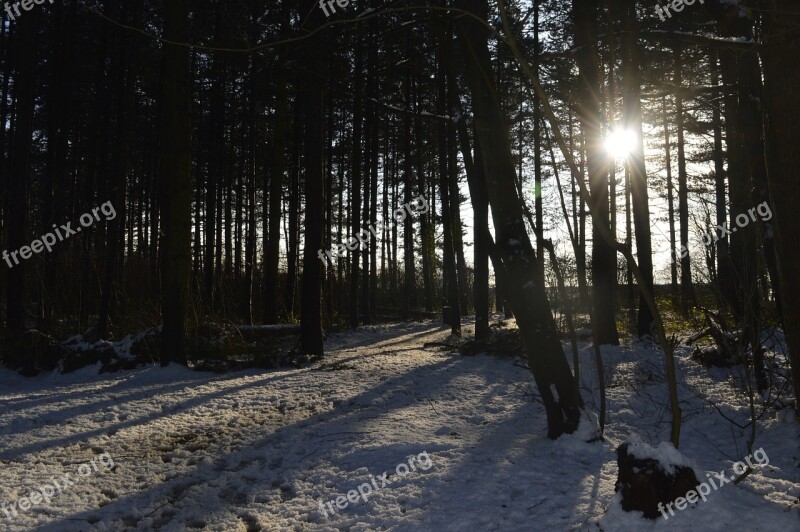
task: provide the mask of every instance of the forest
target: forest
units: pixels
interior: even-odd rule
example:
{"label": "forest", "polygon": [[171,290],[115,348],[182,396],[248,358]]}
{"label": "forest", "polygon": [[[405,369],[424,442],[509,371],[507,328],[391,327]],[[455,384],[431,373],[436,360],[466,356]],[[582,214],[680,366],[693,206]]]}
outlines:
{"label": "forest", "polygon": [[800,204],[800,70],[800,4],[795,0],[529,0],[22,0],[0,4],[0,402],[0,528],[11,530],[619,530],[792,530],[800,524],[800,222],[793,209]]}

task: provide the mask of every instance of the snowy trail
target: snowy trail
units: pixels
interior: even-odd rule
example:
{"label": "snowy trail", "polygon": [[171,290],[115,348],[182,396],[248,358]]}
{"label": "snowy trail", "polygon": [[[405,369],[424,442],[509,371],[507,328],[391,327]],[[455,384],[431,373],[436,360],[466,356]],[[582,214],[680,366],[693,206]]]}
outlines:
{"label": "snowy trail", "polygon": [[[0,510],[0,530],[597,530],[626,530],[686,528],[709,531],[748,525],[751,530],[790,530],[800,522],[800,510],[786,508],[800,493],[800,475],[791,454],[800,463],[797,425],[776,421],[759,442],[770,456],[770,467],[754,475],[750,485],[724,486],[716,497],[669,520],[652,522],[618,511],[618,505],[601,517],[612,502],[616,471],[614,446],[633,432],[659,442],[668,423],[652,430],[666,400],[663,383],[658,382],[659,365],[651,353],[620,348],[606,351],[611,382],[636,384],[609,388],[608,442],[587,444],[577,435],[547,441],[543,407],[534,401],[531,373],[513,360],[485,356],[465,357],[422,346],[446,338],[447,331],[433,324],[406,323],[368,328],[328,339],[325,362],[303,369],[240,372],[223,376],[177,368],[148,368],[114,375],[94,376],[94,368],[72,375],[54,375],[25,380],[5,370],[0,370],[0,502],[7,508],[51,480],[70,473],[75,482],[50,500],[9,518]],[[730,426],[691,395],[692,386],[702,386],[707,394],[719,380],[709,380],[705,371],[682,359],[688,383],[681,389],[688,417],[681,450],[708,471],[730,467],[724,456],[744,456],[731,445]],[[391,484],[375,491],[366,503],[360,500],[332,513],[319,507],[387,471]],[[401,477],[395,467],[426,451],[433,465]],[[582,350],[585,398],[596,396],[590,349]],[[112,456],[115,465],[81,477],[76,470],[102,453]],[[724,400],[724,381],[717,392]]]}

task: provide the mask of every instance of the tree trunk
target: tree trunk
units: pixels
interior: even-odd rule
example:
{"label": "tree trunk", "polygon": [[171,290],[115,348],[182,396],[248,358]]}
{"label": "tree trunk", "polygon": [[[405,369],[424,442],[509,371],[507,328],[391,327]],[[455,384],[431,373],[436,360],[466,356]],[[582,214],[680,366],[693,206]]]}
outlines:
{"label": "tree trunk", "polygon": [[800,95],[796,89],[800,84],[800,72],[796,67],[796,48],[794,42],[794,29],[800,26],[800,6],[793,0],[761,0],[765,15],[764,42],[761,55],[764,68],[764,90],[765,96],[768,175],[772,207],[776,232],[775,245],[784,306],[784,316],[794,387],[796,412],[800,411],[800,307],[797,303],[800,299],[800,217],[795,213],[800,202],[800,184],[797,179],[796,169],[800,166],[800,153],[797,149],[796,140],[800,134]]}
{"label": "tree trunk", "polygon": [[688,180],[685,150],[684,127],[684,110],[682,89],[683,69],[683,48],[679,46],[674,48],[675,64],[675,79],[674,83],[677,88],[676,101],[676,118],[678,161],[678,202],[679,228],[681,249],[680,258],[680,270],[681,308],[684,313],[688,313],[690,307],[696,304],[691,271],[691,259],[688,248],[689,223],[688,202]]}
{"label": "tree trunk", "polygon": [[[23,259],[16,265],[18,254],[13,254],[27,243],[28,205],[28,187],[31,182],[31,157],[35,94],[36,39],[39,22],[39,10],[34,10],[27,13],[17,22],[16,57],[16,75],[14,81],[14,97],[16,101],[14,116],[13,150],[9,154],[11,159],[6,211],[8,215],[6,228],[7,232],[6,244],[13,258],[3,257],[9,266],[7,278],[6,325],[6,336],[8,341],[13,342],[17,341],[25,331],[25,286],[26,274],[29,264]],[[25,357],[12,350],[7,356],[7,363],[12,367],[16,368],[21,366],[26,373],[33,373],[34,361],[29,357]]]}
{"label": "tree trunk", "polygon": [[605,344],[618,345],[619,341],[615,318],[616,253],[612,246],[603,238],[600,223],[610,231],[608,191],[609,187],[608,168],[602,145],[601,113],[599,108],[600,94],[600,73],[598,65],[597,34],[598,0],[573,0],[573,12],[578,65],[580,71],[579,94],[579,115],[586,142],[586,151],[590,190],[597,209],[596,217],[593,217],[592,243],[593,319],[596,341],[601,345]]}
{"label": "tree trunk", "polygon": [[[623,37],[623,94],[625,110],[625,129],[634,132],[637,140],[635,150],[629,157],[628,166],[630,184],[638,263],[646,282],[648,293],[653,293],[653,273],[650,216],[643,137],[642,116],[640,60],[637,46],[638,26],[635,3],[624,3],[625,30]],[[652,334],[653,316],[641,290],[640,293],[637,326],[637,335],[642,336]]]}
{"label": "tree trunk", "polygon": [[[97,336],[103,339],[107,338],[119,258],[124,237],[126,213],[126,204],[128,141],[128,128],[127,121],[131,97],[131,83],[125,62],[128,50],[126,35],[116,35],[114,39],[114,51],[111,75],[115,96],[115,119],[116,139],[113,148],[116,152],[112,158],[109,184],[110,192],[108,196],[116,212],[115,218],[106,223],[106,249],[100,309],[98,313]],[[123,6],[119,15],[120,20],[127,20],[127,12]]]}
{"label": "tree trunk", "polygon": [[[737,292],[733,308],[738,321],[743,325],[745,339],[751,345],[757,386],[759,393],[763,392],[767,385],[761,341],[761,313],[757,278],[758,272],[757,223],[734,224],[740,215],[747,217],[747,211],[760,201],[758,190],[759,184],[766,181],[766,172],[760,102],[762,98],[761,73],[756,49],[735,52],[725,49],[721,54],[723,78],[736,88],[736,93],[726,98],[726,122],[731,121],[728,125],[729,182],[731,211],[731,229],[730,253]],[[753,24],[751,20],[738,16],[740,6],[725,5],[723,13],[728,14],[720,17],[720,32],[723,36],[747,39],[754,39]]]}
{"label": "tree trunk", "polygon": [[[410,311],[416,307],[416,275],[414,257],[414,241],[413,220],[409,219],[404,220],[404,271],[405,271],[403,292],[401,302],[401,312],[404,317],[409,315]],[[406,113],[403,118],[403,166],[404,202],[409,203],[412,199],[412,186],[416,181],[413,174],[412,153],[411,149],[412,119],[410,114]],[[404,77],[404,94],[407,109],[412,109],[411,76],[408,72]],[[417,139],[417,149],[420,150],[420,139]],[[406,43],[406,50],[410,51],[410,47]]]}
{"label": "tree trunk", "polygon": [[284,299],[284,307],[287,317],[292,318],[295,314],[295,303],[299,246],[300,192],[299,174],[300,170],[300,146],[302,141],[303,121],[304,111],[296,100],[293,116],[293,138],[289,184],[288,227],[287,250],[287,269]]}
{"label": "tree trunk", "polygon": [[[461,40],[465,49],[465,77],[471,93],[475,114],[477,137],[483,156],[483,163],[497,238],[497,246],[509,284],[508,294],[526,350],[529,364],[547,412],[548,437],[556,438],[577,428],[580,415],[579,398],[575,395],[574,380],[564,353],[543,283],[538,261],[525,228],[521,202],[516,192],[513,159],[508,139],[508,122],[501,109],[490,62],[487,31],[483,25],[467,18],[461,18],[458,22]],[[467,9],[485,21],[488,15],[487,0],[459,0],[455,5]]]}
{"label": "tree trunk", "polygon": [[[542,129],[541,102],[537,95],[533,95],[534,143],[534,195],[534,206],[536,225],[535,231],[536,241],[536,251],[540,266],[540,270],[544,273],[544,231],[542,192]],[[540,49],[540,6],[534,2],[533,6],[534,57],[533,66],[535,75],[539,77]]]}
{"label": "tree trunk", "polygon": [[[279,293],[277,285],[279,276],[280,226],[284,175],[286,168],[286,142],[288,115],[287,77],[285,68],[281,61],[276,78],[275,113],[272,146],[272,157],[269,178],[269,184],[265,183],[265,193],[268,187],[268,213],[264,212],[266,242],[264,248],[264,323],[275,324],[279,319]],[[281,8],[281,35],[285,37],[288,31],[289,21],[289,0],[283,0]],[[286,58],[281,56],[282,61]]]}
{"label": "tree trunk", "polygon": [[[324,144],[323,125],[324,121],[323,88],[324,62],[319,37],[313,37],[305,43],[303,50],[304,62],[308,70],[303,70],[299,100],[304,110],[304,123],[305,127],[304,148],[306,212],[305,225],[305,240],[302,285],[301,328],[300,342],[302,352],[308,355],[323,356],[323,343],[321,319],[321,310],[322,264],[318,256],[318,251],[322,245],[322,221],[324,175],[323,162]],[[322,15],[316,7],[314,0],[307,0],[302,3],[304,13],[310,13],[307,22],[307,29],[312,30],[320,24]],[[296,122],[295,127],[300,128],[300,124]]]}
{"label": "tree trunk", "polygon": [[662,120],[664,128],[665,144],[665,156],[666,182],[668,206],[668,214],[670,245],[670,258],[671,290],[673,297],[676,296],[678,288],[677,267],[679,256],[677,249],[675,227],[674,191],[672,168],[671,142],[667,110],[666,97],[662,97]]}
{"label": "tree trunk", "polygon": [[488,293],[489,272],[488,268],[490,235],[488,225],[488,194],[483,166],[483,159],[478,142],[475,143],[475,157],[473,161],[467,127],[462,111],[459,107],[458,111],[461,117],[457,124],[458,136],[465,165],[470,192],[470,197],[473,208],[474,272],[474,279],[473,288],[475,307],[475,341],[482,343],[488,341],[489,302]]}
{"label": "tree trunk", "polygon": [[[172,362],[186,363],[183,348],[185,321],[191,265],[191,108],[192,102],[189,48],[163,43],[163,89],[161,105],[161,191],[162,227],[160,246],[160,259],[163,325],[161,352],[161,365],[165,366]],[[172,0],[165,5],[165,38],[175,42],[188,42],[188,3],[184,0]]]}
{"label": "tree trunk", "polygon": [[[445,307],[449,307],[449,314],[446,314],[444,323],[450,325],[452,334],[460,335],[460,313],[459,291],[456,261],[453,244],[453,219],[450,211],[452,198],[450,196],[450,179],[448,151],[448,125],[440,121],[437,125],[438,132],[437,136],[439,175],[439,188],[442,207],[441,217],[443,228],[443,295],[445,299]],[[448,46],[446,40],[441,38],[442,43],[439,54],[437,74],[438,98],[438,114],[447,115],[446,66],[446,59],[441,51]]]}
{"label": "tree trunk", "polygon": [[[225,139],[224,128],[224,116],[225,98],[224,75],[225,64],[223,56],[215,55],[213,62],[213,80],[211,88],[209,119],[209,157],[208,174],[206,183],[205,222],[204,230],[205,247],[204,289],[203,291],[205,311],[210,315],[214,313],[217,307],[216,294],[216,279],[217,273],[215,265],[217,254],[221,254],[221,243],[218,236],[221,225],[217,210],[220,199],[218,195],[219,183],[222,178],[223,166],[223,155]],[[218,41],[221,30],[216,30]]]}
{"label": "tree trunk", "polygon": [[[722,126],[721,97],[713,100],[712,116],[714,139],[715,191],[715,207],[716,213],[715,218],[717,226],[725,226],[727,222],[727,198],[726,181],[727,175],[724,164],[724,156],[722,142]],[[717,258],[716,271],[720,294],[718,299],[721,307],[731,307],[735,299],[735,292],[732,274],[727,234],[717,231],[716,254]],[[712,71],[712,83],[721,87],[721,80],[719,72],[719,61],[718,54],[715,50],[711,59]]]}
{"label": "tree trunk", "polygon": [[[362,79],[363,59],[363,53],[360,32],[357,40],[355,53],[354,80],[355,85],[352,144],[351,199],[350,197],[351,209],[350,225],[351,229],[351,241],[361,230],[361,184],[362,160],[361,156],[362,148],[362,105],[363,83]],[[358,327],[360,322],[358,298],[360,245],[356,245],[353,250],[348,243],[348,248],[351,252],[350,257],[351,261],[350,282],[350,327],[354,329]]]}

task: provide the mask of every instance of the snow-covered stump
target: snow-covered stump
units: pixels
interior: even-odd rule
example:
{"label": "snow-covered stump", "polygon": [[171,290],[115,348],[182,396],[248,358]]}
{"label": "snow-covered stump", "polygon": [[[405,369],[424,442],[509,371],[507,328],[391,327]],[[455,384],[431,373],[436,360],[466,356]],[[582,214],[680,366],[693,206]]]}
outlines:
{"label": "snow-covered stump", "polygon": [[695,473],[688,461],[670,442],[662,442],[657,449],[642,442],[639,438],[635,437],[617,447],[618,477],[614,490],[621,493],[621,506],[626,511],[641,511],[646,518],[656,519],[660,514],[659,505],[665,505],[684,495],[699,484]]}

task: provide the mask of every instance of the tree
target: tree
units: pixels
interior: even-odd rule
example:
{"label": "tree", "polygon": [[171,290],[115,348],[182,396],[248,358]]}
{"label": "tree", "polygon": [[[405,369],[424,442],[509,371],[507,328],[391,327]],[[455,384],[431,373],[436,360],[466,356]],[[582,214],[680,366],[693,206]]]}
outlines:
{"label": "tree", "polygon": [[[160,179],[162,212],[159,262],[161,279],[163,328],[161,350],[161,365],[165,366],[172,362],[185,363],[184,342],[185,322],[191,266],[191,106],[191,76],[188,47],[164,42],[163,47],[163,59],[161,104]],[[172,0],[165,4],[165,39],[179,43],[188,42],[188,4],[186,0]]]}
{"label": "tree", "polygon": [[[14,92],[16,101],[13,143],[13,151],[11,155],[10,174],[12,178],[8,180],[7,211],[8,215],[6,243],[12,254],[26,244],[28,221],[27,211],[28,199],[28,190],[31,180],[31,155],[35,94],[36,36],[39,23],[38,11],[34,10],[19,20],[18,25],[16,73]],[[25,329],[25,283],[28,266],[24,259],[8,269],[7,282],[6,321],[6,339],[12,344],[19,340]],[[13,350],[6,362],[15,367],[23,366],[26,372],[33,371],[33,360],[17,355],[18,351]]]}
{"label": "tree", "polygon": [[[486,27],[472,19],[462,18],[458,21],[459,35],[465,51],[465,77],[472,98],[478,143],[482,154],[492,216],[496,233],[496,244],[508,281],[507,295],[514,313],[524,343],[528,361],[547,413],[548,437],[556,438],[562,434],[573,432],[577,427],[580,415],[580,398],[575,395],[574,380],[565,356],[551,311],[538,261],[525,228],[521,201],[517,195],[514,164],[508,139],[507,120],[500,107],[491,67]],[[457,0],[456,5],[484,20],[488,17],[487,0]]]}
{"label": "tree", "polygon": [[[321,314],[322,264],[317,253],[322,246],[323,199],[324,181],[323,161],[324,139],[322,123],[324,123],[323,88],[324,63],[318,38],[311,38],[303,46],[302,56],[308,69],[303,72],[298,100],[304,110],[304,123],[305,127],[304,148],[306,216],[305,227],[305,244],[303,258],[301,322],[300,348],[304,354],[315,356],[323,356],[323,346]],[[305,13],[311,13],[306,23],[310,32],[320,24],[322,15],[316,7],[314,0],[307,0],[301,4]]]}
{"label": "tree", "polygon": [[598,0],[573,0],[573,17],[577,61],[579,69],[578,98],[578,113],[585,138],[589,185],[597,211],[593,218],[592,247],[593,320],[595,340],[600,345],[606,344],[619,345],[619,339],[615,318],[616,254],[612,246],[604,239],[601,224],[610,231],[608,192],[609,188],[608,167],[603,148],[600,105],[600,72],[598,64],[597,39]]}
{"label": "tree", "polygon": [[[272,143],[272,159],[268,184],[265,184],[265,194],[268,189],[268,211],[264,215],[265,224],[264,269],[265,274],[264,291],[264,322],[268,324],[277,323],[279,315],[277,282],[279,270],[280,228],[283,184],[286,165],[286,146],[285,139],[288,127],[288,96],[286,86],[288,81],[284,63],[286,52],[278,66],[276,90],[275,114]],[[281,34],[284,38],[288,35],[289,19],[288,0],[283,0],[281,4]]]}
{"label": "tree", "polygon": [[[625,110],[624,117],[625,129],[636,134],[636,147],[629,157],[628,166],[632,199],[633,221],[635,229],[637,256],[649,293],[653,293],[653,273],[649,202],[648,197],[642,119],[640,60],[637,43],[638,27],[635,2],[628,2],[623,4],[623,12],[625,28],[622,39],[623,49],[623,97]],[[642,291],[640,293],[637,327],[637,334],[640,336],[652,334],[653,317]]]}
{"label": "tree", "polygon": [[766,114],[765,130],[767,142],[767,158],[771,203],[775,218],[776,238],[775,244],[784,304],[784,318],[790,354],[795,396],[795,410],[800,413],[800,307],[797,303],[800,299],[800,219],[795,210],[800,202],[800,183],[797,179],[796,170],[800,164],[800,153],[796,148],[796,139],[800,133],[800,94],[796,91],[800,83],[800,72],[795,66],[796,56],[794,42],[794,31],[800,24],[800,5],[791,0],[762,0],[765,14],[764,41],[761,56],[764,68],[764,87]]}

